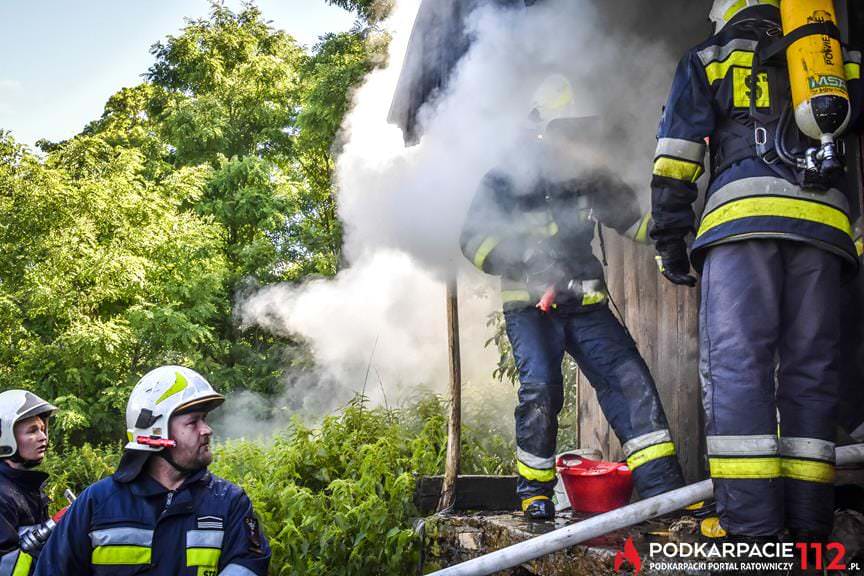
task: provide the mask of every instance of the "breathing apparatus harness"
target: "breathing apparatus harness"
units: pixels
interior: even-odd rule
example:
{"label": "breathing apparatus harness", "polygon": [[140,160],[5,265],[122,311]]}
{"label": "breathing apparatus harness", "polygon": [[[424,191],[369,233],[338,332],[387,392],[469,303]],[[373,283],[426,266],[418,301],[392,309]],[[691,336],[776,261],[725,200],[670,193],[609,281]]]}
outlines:
{"label": "breathing apparatus harness", "polygon": [[[746,19],[732,24],[736,29],[756,32],[759,38],[749,79],[749,123],[730,117],[721,125],[723,136],[712,139],[712,175],[716,176],[732,165],[747,158],[758,157],[781,177],[794,180],[804,188],[816,191],[827,191],[844,167],[844,148],[842,139],[819,146],[817,142],[803,134],[795,124],[788,67],[785,58],[786,50],[797,41],[812,35],[822,35],[840,41],[840,31],[833,22],[814,22],[802,26],[785,35],[780,25],[774,22],[758,19]],[[763,74],[768,80],[770,103],[767,110],[759,110],[757,103],[760,96],[759,80]]]}

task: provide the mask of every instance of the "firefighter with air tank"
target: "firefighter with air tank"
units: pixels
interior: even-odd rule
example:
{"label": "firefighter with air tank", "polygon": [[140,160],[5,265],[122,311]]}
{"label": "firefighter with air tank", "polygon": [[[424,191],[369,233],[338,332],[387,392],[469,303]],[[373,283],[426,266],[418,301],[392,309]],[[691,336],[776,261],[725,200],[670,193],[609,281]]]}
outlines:
{"label": "firefighter with air tank", "polygon": [[[701,272],[700,363],[710,472],[714,482],[719,517],[703,521],[703,535],[714,537],[776,538],[786,529],[797,541],[825,541],[832,530],[835,428],[837,420],[843,289],[859,268],[849,220],[855,203],[844,172],[841,137],[860,108],[860,52],[841,47],[832,0],[716,0],[711,15],[717,33],[687,53],[678,67],[660,125],[652,182],[654,227],[652,231],[661,271],[673,283],[694,287],[691,263]],[[711,163],[705,206],[698,221],[692,207],[698,196],[696,183],[703,171],[707,140]],[[690,233],[696,233],[688,259],[686,239]]]}
{"label": "firefighter with air tank", "polygon": [[148,373],[137,383],[128,402],[126,414],[128,441],[117,470],[113,475],[90,486],[79,496],[42,551],[35,572],[37,576],[141,575],[176,576],[265,576],[268,572],[270,549],[248,497],[241,488],[208,472],[212,457],[209,446],[212,430],[206,420],[208,414],[225,400],[198,372],[179,366],[163,366]]}

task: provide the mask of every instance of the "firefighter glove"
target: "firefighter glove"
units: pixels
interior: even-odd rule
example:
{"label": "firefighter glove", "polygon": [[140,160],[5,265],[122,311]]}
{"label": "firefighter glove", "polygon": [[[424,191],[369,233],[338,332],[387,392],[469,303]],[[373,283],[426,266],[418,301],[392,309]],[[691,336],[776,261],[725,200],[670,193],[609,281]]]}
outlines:
{"label": "firefighter glove", "polygon": [[696,277],[691,274],[691,269],[685,241],[681,239],[664,240],[657,243],[656,248],[657,254],[656,259],[660,272],[671,282],[677,285],[692,287],[696,285],[697,281]]}

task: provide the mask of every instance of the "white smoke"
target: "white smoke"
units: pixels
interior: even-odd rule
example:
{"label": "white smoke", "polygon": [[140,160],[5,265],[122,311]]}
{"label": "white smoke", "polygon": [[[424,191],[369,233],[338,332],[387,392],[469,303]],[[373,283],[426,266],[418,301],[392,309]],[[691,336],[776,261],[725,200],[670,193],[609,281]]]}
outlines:
{"label": "white smoke", "polygon": [[[668,46],[669,35],[646,33],[646,15],[649,28],[682,27],[680,20],[662,18],[663,7],[652,10],[633,2],[548,0],[524,11],[483,5],[468,20],[474,43],[455,71],[445,92],[437,95],[421,112],[422,141],[406,149],[400,129],[386,121],[420,0],[399,0],[387,25],[393,33],[388,67],[374,71],[356,93],[354,107],[344,125],[345,146],[338,162],[339,213],[346,230],[345,256],[350,265],[333,280],[316,280],[299,287],[284,285],[267,287],[241,303],[238,313],[244,325],[259,325],[275,332],[302,336],[311,345],[327,386],[302,390],[316,405],[334,407],[361,389],[380,402],[379,387],[393,398],[422,383],[442,392],[447,382],[447,345],[444,304],[444,282],[459,276],[462,300],[462,355],[467,377],[467,396],[501,393],[516,397],[509,385],[496,392],[490,390],[496,352],[482,347],[490,334],[484,318],[498,307],[496,281],[471,269],[458,250],[458,238],[466,211],[482,176],[497,164],[520,165],[535,171],[530,154],[513,146],[524,132],[535,89],[549,74],[564,74],[572,81],[579,113],[600,115],[618,128],[616,134],[590,151],[573,151],[586,162],[600,164],[616,172],[641,193],[646,208],[656,125],[678,54]],[[699,9],[698,2],[674,11],[677,16]],[[366,378],[371,357],[374,371]],[[618,10],[623,18],[610,18]]]}

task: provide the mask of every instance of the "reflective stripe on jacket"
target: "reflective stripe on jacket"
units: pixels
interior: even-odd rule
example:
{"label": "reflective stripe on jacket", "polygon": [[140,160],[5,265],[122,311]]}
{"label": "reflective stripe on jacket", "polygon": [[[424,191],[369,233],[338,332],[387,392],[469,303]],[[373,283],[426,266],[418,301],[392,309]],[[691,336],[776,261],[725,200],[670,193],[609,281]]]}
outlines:
{"label": "reflective stripe on jacket", "polygon": [[[691,231],[696,233],[692,256],[695,265],[700,269],[706,247],[743,238],[786,238],[810,243],[838,254],[857,268],[856,252],[851,233],[849,192],[841,185],[826,192],[803,191],[798,185],[795,172],[780,161],[770,165],[756,155],[755,150],[746,155],[755,126],[750,109],[752,91],[756,109],[763,112],[783,101],[780,90],[788,91],[788,85],[771,86],[768,73],[760,73],[756,80],[751,78],[753,60],[760,34],[751,24],[755,21],[779,21],[779,10],[770,6],[758,6],[744,10],[718,34],[688,52],[679,64],[659,129],[652,184],[653,194],[654,239],[681,238]],[[696,182],[705,170],[706,138],[711,142],[711,158],[715,173],[708,186],[706,205],[698,221],[692,208],[698,194]],[[845,51],[849,90],[854,111],[860,107],[860,51]],[[746,157],[726,165],[720,155],[729,149],[722,142],[737,142]]]}
{"label": "reflective stripe on jacket", "polygon": [[239,487],[205,471],[195,474],[178,490],[170,492],[144,473],[128,484],[118,482],[112,477],[101,480],[84,491],[70,508],[41,553],[35,574],[39,576],[137,575],[192,576],[263,576],[268,573],[270,550],[248,498]]}
{"label": "reflective stripe on jacket", "polygon": [[48,520],[48,502],[42,487],[49,477],[45,473],[33,470],[20,470],[12,468],[4,461],[0,461],[0,576],[28,576],[32,573],[35,563],[31,556],[19,549],[20,534]]}
{"label": "reflective stripe on jacket", "polygon": [[607,296],[602,265],[593,253],[592,244],[596,220],[637,241],[646,242],[651,215],[642,216],[634,190],[609,173],[597,172],[563,183],[553,183],[539,179],[526,190],[518,189],[512,180],[498,171],[493,171],[484,178],[468,212],[460,240],[463,253],[479,270],[501,277],[501,293],[505,311],[532,306],[542,298],[545,287],[528,285],[526,278],[527,259],[532,248],[545,241],[551,241],[562,258],[557,264],[572,277],[567,296],[567,308],[582,308],[606,303]]}

